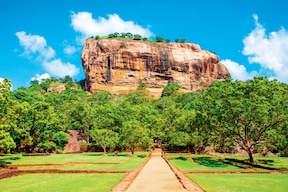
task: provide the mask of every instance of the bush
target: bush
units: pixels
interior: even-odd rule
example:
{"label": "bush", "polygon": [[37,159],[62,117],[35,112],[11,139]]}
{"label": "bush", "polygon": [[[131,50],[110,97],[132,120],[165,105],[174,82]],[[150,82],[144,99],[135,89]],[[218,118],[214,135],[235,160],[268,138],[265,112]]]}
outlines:
{"label": "bush", "polygon": [[180,42],[182,43],[186,43],[186,39],[185,38],[181,38]]}
{"label": "bush", "polygon": [[67,133],[61,131],[61,132],[56,133],[53,135],[53,139],[56,144],[56,148],[59,149],[63,149],[64,146],[68,143],[69,137],[67,134]]}
{"label": "bush", "polygon": [[161,36],[156,36],[156,42],[164,42],[164,38]]}
{"label": "bush", "polygon": [[135,34],[133,39],[136,40],[141,40],[142,36],[138,34]]}

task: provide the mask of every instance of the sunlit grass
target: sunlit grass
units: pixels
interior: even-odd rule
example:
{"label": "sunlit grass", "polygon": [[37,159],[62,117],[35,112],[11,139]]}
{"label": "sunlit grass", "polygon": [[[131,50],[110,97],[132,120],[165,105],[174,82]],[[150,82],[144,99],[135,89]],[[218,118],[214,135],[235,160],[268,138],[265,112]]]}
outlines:
{"label": "sunlit grass", "polygon": [[138,152],[140,153],[135,153],[135,156],[131,157],[132,156],[127,156],[127,153],[119,153],[119,156],[114,156],[114,153],[110,153],[106,156],[102,156],[102,153],[94,153],[72,154],[52,154],[48,156],[23,156],[20,154],[11,155],[7,155],[2,157],[0,157],[0,164],[43,164],[47,163],[48,164],[55,163],[62,164],[60,163],[81,162],[90,162],[95,163],[99,162],[114,163],[124,163],[124,162],[133,160],[141,162],[142,160],[146,158],[141,158],[136,155],[139,155],[148,156],[148,152]]}
{"label": "sunlit grass", "polygon": [[126,174],[26,174],[28,175],[23,175],[6,179],[0,180],[0,186],[1,192],[52,192],[50,191],[65,192],[69,191],[78,192],[87,192],[91,191],[104,192],[110,191]]}
{"label": "sunlit grass", "polygon": [[214,156],[197,154],[183,153],[166,153],[165,155],[171,163],[175,166],[180,170],[236,170],[240,170],[251,169],[261,171],[268,171],[271,169],[277,169],[288,170],[288,157],[255,157],[255,163],[263,167],[258,167],[239,161],[234,160],[246,160],[248,161],[246,157],[228,156],[217,156],[219,157]]}
{"label": "sunlit grass", "polygon": [[206,191],[209,192],[238,192],[270,192],[272,191],[283,192],[287,191],[288,187],[288,174],[186,174],[190,178]]}
{"label": "sunlit grass", "polygon": [[172,157],[168,158],[171,163],[180,170],[227,170],[240,170],[244,168],[242,168],[228,164],[222,161],[217,158],[205,155],[204,156],[196,155],[198,156],[191,155],[190,156],[186,156]]}

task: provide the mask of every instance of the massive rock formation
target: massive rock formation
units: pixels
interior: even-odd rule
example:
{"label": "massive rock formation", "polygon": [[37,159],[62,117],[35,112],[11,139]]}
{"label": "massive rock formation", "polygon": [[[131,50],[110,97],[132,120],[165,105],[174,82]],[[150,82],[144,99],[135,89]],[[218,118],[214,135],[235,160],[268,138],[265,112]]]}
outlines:
{"label": "massive rock formation", "polygon": [[219,61],[218,56],[205,50],[201,50],[199,45],[188,43],[172,43],[139,41],[135,40],[101,39],[103,40],[88,39],[84,44],[81,58],[86,78],[85,86],[88,91],[94,93],[100,90],[106,90],[116,94],[126,93],[130,91],[135,90],[140,83],[144,83],[151,93],[157,97],[160,96],[163,88],[169,82],[173,82],[182,85],[183,91],[190,92],[198,91],[203,86],[208,87],[214,80],[222,80],[231,76],[226,68]]}

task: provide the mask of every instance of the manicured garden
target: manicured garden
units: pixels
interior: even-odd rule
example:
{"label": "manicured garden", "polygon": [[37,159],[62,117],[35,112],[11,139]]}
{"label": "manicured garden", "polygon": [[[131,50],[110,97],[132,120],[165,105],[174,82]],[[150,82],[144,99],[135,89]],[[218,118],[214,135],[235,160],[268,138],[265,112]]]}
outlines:
{"label": "manicured garden", "polygon": [[[17,167],[17,170],[24,171],[32,170],[39,172],[36,174],[21,174],[15,177],[0,179],[0,185],[1,191],[71,191],[108,191],[116,185],[122,178],[126,176],[128,172],[136,169],[148,158],[148,152],[138,152],[133,156],[129,156],[128,153],[119,153],[117,157],[112,153],[110,153],[106,156],[102,156],[101,153],[66,154],[53,154],[46,156],[22,156],[21,154],[11,155],[7,155],[0,157],[0,165],[3,167]],[[57,173],[58,170],[62,171],[64,170],[77,172],[78,171],[84,171],[84,173]],[[48,174],[41,173],[47,170],[53,171]],[[115,173],[115,171],[119,171],[119,173]],[[94,172],[88,172],[90,171],[96,171]]]}
{"label": "manicured garden", "polygon": [[255,157],[255,161],[257,165],[253,166],[246,162],[247,158],[243,157],[231,156],[227,157],[223,156],[223,157],[204,155],[197,155],[184,153],[180,154],[166,153],[166,158],[176,167],[183,172],[203,189],[208,192],[227,191],[268,191],[286,191],[288,188],[288,158],[282,157]]}

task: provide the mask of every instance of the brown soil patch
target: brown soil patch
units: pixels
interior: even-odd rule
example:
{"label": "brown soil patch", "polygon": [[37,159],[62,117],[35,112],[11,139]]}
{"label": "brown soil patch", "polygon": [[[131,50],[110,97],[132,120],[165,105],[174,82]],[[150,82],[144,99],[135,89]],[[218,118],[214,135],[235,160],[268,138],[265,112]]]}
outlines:
{"label": "brown soil patch", "polygon": [[22,154],[22,156],[50,156],[50,153],[25,153],[27,154]]}

